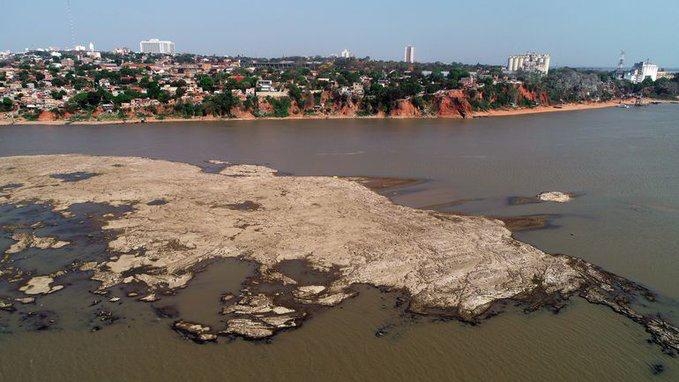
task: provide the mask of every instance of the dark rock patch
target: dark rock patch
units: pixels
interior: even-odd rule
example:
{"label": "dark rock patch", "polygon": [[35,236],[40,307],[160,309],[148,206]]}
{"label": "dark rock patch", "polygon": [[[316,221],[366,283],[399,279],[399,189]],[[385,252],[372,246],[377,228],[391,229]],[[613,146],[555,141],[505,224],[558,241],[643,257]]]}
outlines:
{"label": "dark rock patch", "polygon": [[320,270],[311,267],[307,261],[298,259],[296,260],[288,260],[282,261],[275,266],[275,270],[297,281],[301,285],[320,285],[327,286],[339,276],[339,269],[333,269],[328,271]]}
{"label": "dark rock patch", "polygon": [[401,188],[418,184],[423,183],[423,181],[418,179],[397,178],[391,177],[342,177],[345,179],[354,181],[374,191],[382,191],[389,189]]}
{"label": "dark rock patch", "polygon": [[153,306],[153,309],[156,315],[160,318],[178,318],[179,316],[179,312],[178,310],[175,306],[169,305],[165,306]]}
{"label": "dark rock patch", "polygon": [[202,162],[197,165],[203,172],[213,174],[218,174],[223,170],[230,165],[228,162],[213,160],[207,161]]}
{"label": "dark rock patch", "polygon": [[55,326],[57,320],[57,316],[55,312],[44,310],[46,311],[34,311],[25,313],[22,315],[20,320],[21,322],[19,326],[33,331],[41,331],[50,329],[54,324]]}
{"label": "dark rock patch", "polygon": [[217,339],[217,335],[210,333],[211,328],[197,323],[193,323],[185,321],[180,320],[175,322],[172,327],[175,331],[182,335],[185,338],[194,341],[195,343],[202,344],[209,342],[215,342]]}
{"label": "dark rock patch", "polygon": [[[184,251],[192,249],[182,243],[177,239],[172,239],[165,244],[163,248],[170,251]],[[147,273],[149,272],[144,272]]]}
{"label": "dark rock patch", "polygon": [[655,363],[650,365],[651,373],[654,375],[658,375],[662,374],[665,370],[665,368],[663,364],[661,363]]}
{"label": "dark rock patch", "polygon": [[[468,203],[475,202],[480,202],[486,200],[483,198],[472,198],[468,199],[462,199],[454,200],[449,202],[433,204],[428,205],[418,208],[421,209],[428,210],[432,210],[440,212],[451,212],[454,208]],[[455,212],[458,214],[461,212]]]}
{"label": "dark rock patch", "polygon": [[101,325],[107,326],[111,325],[122,318],[110,311],[102,309],[98,309],[95,313],[92,322],[93,322],[92,331],[96,331],[101,329]]}
{"label": "dark rock patch", "polygon": [[495,217],[495,218],[504,222],[506,227],[513,232],[534,230],[554,228],[558,227],[552,222],[560,216],[556,214],[537,214],[535,215],[512,216],[506,217]]}
{"label": "dark rock patch", "polygon": [[155,206],[164,205],[168,203],[167,200],[160,198],[161,199],[156,199],[151,201],[147,203],[146,204],[150,206]]}
{"label": "dark rock patch", "polygon": [[64,182],[75,182],[85,180],[101,174],[96,173],[84,172],[74,172],[70,173],[51,174],[50,178],[58,179]]}
{"label": "dark rock patch", "polygon": [[13,304],[11,300],[11,299],[3,297],[0,297],[0,310],[9,312],[13,312],[17,310],[16,309]]}
{"label": "dark rock patch", "polygon": [[0,186],[0,192],[3,192],[19,188],[23,186],[23,184],[19,183],[10,183]]}
{"label": "dark rock patch", "polygon": [[150,275],[161,274],[165,271],[163,268],[154,267],[150,265],[144,265],[138,267],[129,269],[121,272],[121,277],[124,278],[142,274],[146,274]]}
{"label": "dark rock patch", "polygon": [[380,338],[385,336],[389,334],[390,330],[395,326],[392,324],[388,324],[380,327],[375,331],[375,337]]}
{"label": "dark rock patch", "polygon": [[245,201],[240,203],[222,204],[215,204],[211,205],[211,208],[226,208],[234,210],[250,212],[259,210],[262,206],[261,204],[251,201]]}
{"label": "dark rock patch", "polygon": [[543,201],[539,199],[540,198],[534,196],[530,197],[518,196],[512,196],[507,198],[507,204],[511,206],[523,205],[530,204],[534,204],[543,203]]}

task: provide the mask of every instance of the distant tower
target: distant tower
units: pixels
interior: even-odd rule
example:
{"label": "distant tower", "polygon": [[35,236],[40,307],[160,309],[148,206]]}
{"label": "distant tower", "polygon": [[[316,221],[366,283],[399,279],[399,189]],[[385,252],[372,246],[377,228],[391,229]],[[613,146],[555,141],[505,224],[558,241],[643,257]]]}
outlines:
{"label": "distant tower", "polygon": [[89,50],[90,52],[94,52],[95,48],[95,46],[93,42],[90,42],[89,45]]}
{"label": "distant tower", "polygon": [[623,50],[622,49],[619,58],[618,65],[616,70],[616,74],[618,78],[623,78],[624,76],[624,69],[625,51]]}
{"label": "distant tower", "polygon": [[413,46],[407,46],[405,47],[404,60],[405,62],[411,64],[415,62],[415,47]]}
{"label": "distant tower", "polygon": [[71,46],[75,47],[76,45],[75,29],[74,22],[73,14],[72,12],[70,0],[67,0],[66,4],[67,8],[66,9],[71,37]]}

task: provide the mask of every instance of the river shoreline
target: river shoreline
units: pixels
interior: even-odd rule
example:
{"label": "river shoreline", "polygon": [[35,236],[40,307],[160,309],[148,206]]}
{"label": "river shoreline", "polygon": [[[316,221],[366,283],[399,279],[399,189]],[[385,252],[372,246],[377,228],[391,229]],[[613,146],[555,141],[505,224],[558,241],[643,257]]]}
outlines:
{"label": "river shoreline", "polygon": [[[500,117],[528,115],[561,112],[591,110],[616,107],[620,104],[632,105],[634,101],[617,99],[613,101],[585,103],[571,103],[553,106],[539,106],[532,108],[500,109],[485,111],[475,111],[470,118],[464,118],[460,116],[393,116],[375,115],[367,116],[345,115],[318,115],[278,117],[243,118],[239,117],[231,118],[210,117],[187,118],[165,118],[161,119],[151,118],[142,119],[137,118],[122,120],[95,120],[79,121],[57,120],[38,120],[34,121],[22,120],[8,120],[4,118],[0,119],[0,126],[23,125],[108,125],[150,123],[195,122],[253,121],[264,120],[352,120],[375,119],[455,119],[459,120],[479,118]],[[651,103],[679,104],[679,101],[665,100],[654,100],[647,102],[644,106]]]}

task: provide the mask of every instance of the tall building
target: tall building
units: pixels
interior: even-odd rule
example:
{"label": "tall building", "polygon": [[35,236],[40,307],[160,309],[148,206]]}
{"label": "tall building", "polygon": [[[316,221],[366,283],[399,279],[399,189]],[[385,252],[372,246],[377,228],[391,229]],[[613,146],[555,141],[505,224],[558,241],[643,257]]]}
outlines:
{"label": "tall building", "polygon": [[625,74],[624,78],[634,83],[639,83],[643,82],[647,78],[651,78],[651,80],[656,81],[658,76],[658,66],[654,64],[649,61],[635,63],[631,71]]}
{"label": "tall building", "polygon": [[415,61],[415,47],[413,46],[406,46],[405,48],[404,61],[407,63],[414,63]]}
{"label": "tall building", "polygon": [[347,59],[350,58],[354,57],[353,53],[347,49],[345,49],[340,53],[340,57]]}
{"label": "tall building", "polygon": [[152,39],[148,40],[142,40],[139,44],[141,53],[169,54],[173,54],[175,51],[175,46],[174,42],[170,41],[162,41],[158,39]]}
{"label": "tall building", "polygon": [[539,72],[544,74],[548,74],[551,58],[549,54],[527,53],[525,54],[517,55],[513,55],[508,58],[507,71],[512,72],[522,71],[529,72]]}

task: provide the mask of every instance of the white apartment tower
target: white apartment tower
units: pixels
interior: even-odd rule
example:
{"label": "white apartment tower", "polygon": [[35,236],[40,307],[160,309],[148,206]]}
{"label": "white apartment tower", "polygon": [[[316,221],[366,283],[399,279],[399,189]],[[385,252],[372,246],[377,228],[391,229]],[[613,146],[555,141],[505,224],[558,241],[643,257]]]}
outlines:
{"label": "white apartment tower", "polygon": [[404,61],[411,64],[415,62],[415,47],[413,46],[406,46],[405,49],[404,57]]}
{"label": "white apartment tower", "polygon": [[625,78],[633,83],[639,83],[643,82],[647,78],[651,78],[652,81],[656,81],[658,73],[658,65],[654,64],[649,61],[635,63],[631,71],[625,74]]}
{"label": "white apartment tower", "polygon": [[512,72],[522,71],[529,72],[539,72],[546,75],[549,70],[551,58],[549,54],[527,53],[525,54],[517,55],[513,55],[508,58],[507,71]]}
{"label": "white apartment tower", "polygon": [[148,40],[142,40],[139,44],[141,53],[169,54],[173,54],[175,51],[175,46],[174,42],[170,41],[164,41],[157,39],[152,39]]}

